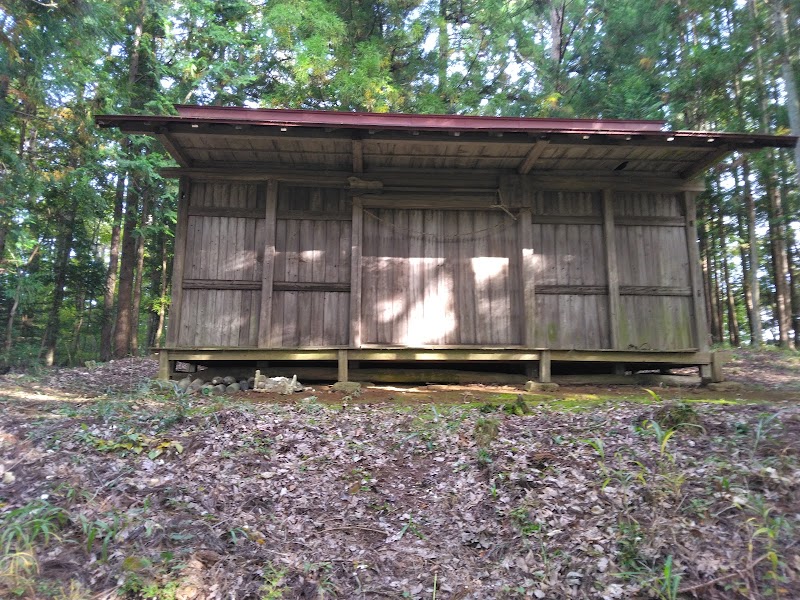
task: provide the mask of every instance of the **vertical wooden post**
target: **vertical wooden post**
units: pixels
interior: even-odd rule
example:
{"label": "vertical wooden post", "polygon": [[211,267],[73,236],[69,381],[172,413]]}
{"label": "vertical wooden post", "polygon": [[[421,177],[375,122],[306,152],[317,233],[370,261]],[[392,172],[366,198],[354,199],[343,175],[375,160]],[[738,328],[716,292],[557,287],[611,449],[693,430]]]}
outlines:
{"label": "vertical wooden post", "polygon": [[348,381],[348,350],[339,350],[337,353],[338,371],[337,378],[338,376],[338,381],[344,382]]}
{"label": "vertical wooden post", "polygon": [[363,208],[360,198],[354,197],[352,203],[351,252],[350,295],[350,312],[349,316],[350,322],[350,348],[361,348],[362,338],[361,325],[362,319],[361,312],[362,308],[361,297],[362,261],[363,215]]}
{"label": "vertical wooden post", "polygon": [[264,248],[262,276],[261,300],[258,337],[258,348],[272,347],[271,331],[272,325],[272,305],[275,251],[276,221],[278,189],[278,182],[273,179],[269,179],[266,186],[266,205],[264,229],[265,244]]}
{"label": "vertical wooden post", "polygon": [[708,329],[706,317],[704,293],[701,272],[701,268],[696,229],[696,217],[695,192],[682,192],[686,223],[685,227],[690,284],[692,292],[694,319],[694,339],[699,352],[709,351]]}
{"label": "vertical wooden post", "polygon": [[523,344],[530,349],[535,346],[536,321],[535,300],[535,270],[532,225],[532,211],[528,206],[519,210],[519,227],[518,231],[519,239],[521,277],[523,333]]}
{"label": "vertical wooden post", "polygon": [[179,183],[179,192],[177,212],[177,223],[175,236],[171,293],[171,301],[167,326],[166,347],[176,347],[180,340],[180,327],[186,247],[188,229],[190,182],[187,177],[181,177]]}
{"label": "vertical wooden post", "polygon": [[171,373],[171,362],[169,359],[169,355],[167,350],[161,349],[158,354],[159,354],[159,359],[158,380],[169,380]]}
{"label": "vertical wooden post", "polygon": [[[695,200],[696,192],[684,191],[682,197],[686,223],[685,228],[689,273],[692,296],[693,323],[694,327],[693,336],[698,352],[707,352],[710,347],[705,305],[704,291],[701,272],[701,266],[697,239],[696,220],[696,207]],[[713,361],[712,364],[700,365],[699,369],[702,382],[715,381],[717,377],[721,378],[721,366],[716,370]]]}
{"label": "vertical wooden post", "polygon": [[541,353],[539,363],[539,383],[551,383],[551,354],[550,350],[543,350]]}
{"label": "vertical wooden post", "polygon": [[620,349],[619,329],[620,307],[619,281],[616,242],[613,197],[613,190],[605,188],[602,192],[603,226],[606,256],[608,287],[609,333],[610,348],[615,349]]}

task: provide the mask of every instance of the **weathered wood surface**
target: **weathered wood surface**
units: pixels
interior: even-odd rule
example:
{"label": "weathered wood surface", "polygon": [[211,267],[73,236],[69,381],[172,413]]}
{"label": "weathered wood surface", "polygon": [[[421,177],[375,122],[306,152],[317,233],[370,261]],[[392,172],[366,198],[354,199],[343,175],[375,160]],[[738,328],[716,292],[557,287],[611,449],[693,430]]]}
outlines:
{"label": "weathered wood surface", "polygon": [[[461,370],[437,369],[424,368],[414,369],[405,368],[365,369],[351,369],[347,369],[347,377],[351,381],[356,381],[378,383],[428,383],[453,384],[468,384],[472,383],[485,384],[519,385],[524,384],[527,380],[526,376],[516,374]],[[333,381],[342,380],[342,371],[332,367],[304,367],[300,366],[291,369],[292,374],[296,374],[301,382],[312,381]],[[268,376],[285,376],[287,372],[286,368],[269,368],[261,372]]]}
{"label": "weathered wood surface", "polygon": [[[180,302],[180,318],[173,320],[169,330],[176,329],[176,344],[193,346],[216,345],[225,346],[256,345],[258,338],[258,323],[263,256],[264,224],[263,220],[264,200],[259,197],[256,183],[201,183],[195,182],[189,186],[187,206],[179,208],[179,219],[185,218],[187,222],[185,237],[180,229],[176,233],[176,244],[185,243],[185,256],[182,269],[177,262],[174,266],[177,275],[182,270],[181,295],[176,298],[173,291],[173,302]],[[214,216],[214,211],[197,215],[197,209],[233,210],[235,214],[262,211],[262,218],[233,216]],[[202,287],[194,282],[212,281],[219,282],[214,288]]]}
{"label": "weathered wood surface", "polygon": [[[494,177],[498,197],[514,216],[475,204],[489,201],[492,182],[483,174],[463,175],[485,199],[466,192],[445,193],[439,206],[431,191],[413,200],[415,184],[435,188],[436,176],[421,175],[419,181],[406,181],[409,190],[397,196],[383,195],[382,208],[369,205],[373,194],[352,198],[345,188],[274,182],[275,207],[268,211],[267,183],[195,180],[189,186],[181,216],[185,230],[176,243],[185,249],[183,267],[175,275],[170,345],[186,347],[269,347],[284,348],[383,345],[401,346],[462,345],[596,350],[614,347],[611,325],[617,312],[617,348],[624,350],[678,350],[699,347],[703,324],[697,324],[690,254],[694,243],[680,192],[607,191],[606,212],[601,191],[538,191],[525,176]],[[387,183],[403,188],[403,176],[384,174]],[[611,257],[616,258],[616,286],[612,280]],[[458,181],[444,179],[448,188],[458,191]]]}
{"label": "weathered wood surface", "polygon": [[[655,289],[666,287],[687,290],[691,286],[686,229],[651,225],[618,225],[616,229],[616,239],[620,286],[651,286]],[[692,347],[697,345],[694,339],[694,326],[691,297],[684,294],[667,296],[624,295],[620,302],[620,347],[657,350]],[[613,200],[615,217],[641,217],[686,218],[679,194],[652,193],[639,194],[616,192]]]}
{"label": "weathered wood surface", "polygon": [[[273,310],[272,335],[273,345],[281,347],[320,346],[339,346],[348,344],[350,303],[351,201],[341,189],[300,186],[281,185],[278,197],[276,232],[275,281],[272,304]],[[319,218],[326,214],[333,218]],[[312,218],[305,218],[307,213],[311,213]]]}
{"label": "weathered wood surface", "polygon": [[[598,192],[536,192],[533,197],[533,237],[536,289],[536,328],[535,345],[539,347],[559,348],[596,349],[610,347],[607,297],[583,293],[608,288],[600,196]],[[555,222],[542,217],[586,219],[573,223]],[[552,294],[547,291],[562,291],[567,293]],[[569,286],[578,286],[574,291]]]}
{"label": "weathered wood surface", "polygon": [[415,346],[430,344],[488,344],[505,345],[522,343],[521,284],[517,275],[520,257],[516,221],[500,211],[466,211],[366,209],[364,220],[362,286],[362,338],[364,343]]}

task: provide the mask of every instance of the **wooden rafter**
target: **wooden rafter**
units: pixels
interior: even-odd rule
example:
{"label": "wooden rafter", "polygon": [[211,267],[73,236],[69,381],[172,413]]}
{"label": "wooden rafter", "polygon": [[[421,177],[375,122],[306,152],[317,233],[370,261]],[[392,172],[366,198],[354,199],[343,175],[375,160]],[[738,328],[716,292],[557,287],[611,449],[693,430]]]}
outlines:
{"label": "wooden rafter", "polygon": [[165,129],[157,133],[156,136],[164,147],[180,166],[186,168],[192,167],[192,161],[180,146],[175,141],[172,137]]}
{"label": "wooden rafter", "polygon": [[540,157],[549,143],[547,140],[540,140],[536,142],[518,167],[518,173],[522,175],[529,173],[534,164]]}
{"label": "wooden rafter", "polygon": [[707,154],[704,158],[682,171],[680,174],[683,179],[692,179],[702,174],[708,169],[716,164],[729,154],[731,153],[731,149],[723,147]]}

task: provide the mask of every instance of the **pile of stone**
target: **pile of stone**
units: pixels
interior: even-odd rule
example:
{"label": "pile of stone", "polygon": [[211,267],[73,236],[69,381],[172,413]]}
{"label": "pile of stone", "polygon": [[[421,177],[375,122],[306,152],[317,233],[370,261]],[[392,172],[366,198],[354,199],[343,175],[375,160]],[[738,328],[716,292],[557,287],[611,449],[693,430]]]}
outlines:
{"label": "pile of stone", "polygon": [[241,391],[253,390],[261,392],[275,392],[283,394],[289,394],[305,390],[304,386],[297,381],[296,375],[291,379],[284,377],[273,377],[269,378],[263,375],[257,370],[254,376],[246,379],[237,380],[231,376],[216,376],[207,381],[196,373],[178,381],[171,381],[179,389],[188,394],[220,395],[231,394]]}

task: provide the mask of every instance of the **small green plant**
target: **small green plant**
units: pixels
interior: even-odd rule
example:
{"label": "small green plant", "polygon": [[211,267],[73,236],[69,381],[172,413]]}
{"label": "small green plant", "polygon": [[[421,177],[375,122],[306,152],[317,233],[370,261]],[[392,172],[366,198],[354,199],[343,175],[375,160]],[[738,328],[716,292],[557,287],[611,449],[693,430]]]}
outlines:
{"label": "small green plant", "polygon": [[278,600],[284,598],[284,594],[288,591],[285,579],[288,572],[285,568],[277,568],[269,562],[262,570],[262,574],[263,582],[259,590],[259,596],[260,600]]}
{"label": "small green plant", "polygon": [[663,457],[666,451],[668,443],[677,430],[675,429],[663,429],[657,420],[650,420],[645,422],[645,429],[654,431],[660,455]]}
{"label": "small green plant", "polygon": [[108,557],[108,551],[110,543],[112,542],[122,527],[123,523],[123,519],[118,515],[112,514],[108,520],[100,519],[90,519],[83,515],[79,516],[82,532],[86,540],[86,553],[91,554],[96,541],[100,541],[100,553],[102,561],[106,561]]}
{"label": "small green plant", "polygon": [[770,435],[773,431],[782,427],[782,425],[779,420],[780,412],[772,414],[761,414],[754,428],[754,437],[753,446],[751,452],[751,457],[755,455],[759,447],[764,441],[768,439]]}
{"label": "small green plant", "polygon": [[493,462],[491,451],[488,448],[480,447],[477,452],[476,458],[479,465],[484,468],[488,468]]}
{"label": "small green plant", "polygon": [[658,579],[660,596],[665,600],[676,600],[678,597],[678,592],[680,587],[681,575],[673,571],[673,558],[670,554],[666,560],[662,572],[662,576]]}
{"label": "small green plant", "polygon": [[397,536],[397,540],[402,539],[407,532],[411,533],[420,539],[424,540],[425,538],[424,534],[420,530],[417,524],[413,519],[413,515],[409,515],[407,521]]}
{"label": "small green plant", "polygon": [[83,424],[77,438],[95,447],[100,452],[119,452],[124,455],[129,453],[140,454],[147,450],[147,455],[150,459],[154,459],[169,451],[179,454],[183,453],[183,445],[175,440],[165,440],[151,437],[131,429],[122,434],[115,439],[106,439],[95,436],[88,432],[88,428]]}
{"label": "small green plant", "polygon": [[638,522],[632,519],[627,519],[619,521],[618,528],[618,537],[617,541],[618,559],[622,572],[621,574],[628,579],[636,577],[642,570],[647,568],[646,563],[641,555],[640,547],[642,540],[642,533],[641,528]]}
{"label": "small green plant", "polygon": [[0,519],[0,544],[4,555],[29,551],[40,542],[46,546],[53,539],[59,539],[58,532],[68,524],[69,516],[65,510],[50,503],[45,499],[40,499],[32,502],[8,513]]}
{"label": "small green plant", "polygon": [[513,522],[523,536],[529,537],[541,531],[542,527],[542,524],[531,519],[529,509],[524,506],[518,506],[510,511],[510,516]]}
{"label": "small green plant", "polygon": [[530,414],[532,412],[529,406],[525,401],[524,397],[520,394],[513,403],[504,405],[503,409],[506,413],[517,416],[522,416]]}
{"label": "small green plant", "polygon": [[497,419],[489,417],[481,417],[476,420],[474,431],[474,437],[479,446],[487,446],[498,437],[500,423]]}

